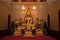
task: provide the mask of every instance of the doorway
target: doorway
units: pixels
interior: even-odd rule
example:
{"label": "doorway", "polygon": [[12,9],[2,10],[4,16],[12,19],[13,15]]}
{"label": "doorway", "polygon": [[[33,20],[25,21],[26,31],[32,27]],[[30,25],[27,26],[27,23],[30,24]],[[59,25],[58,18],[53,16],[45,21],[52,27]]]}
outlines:
{"label": "doorway", "polygon": [[47,19],[48,25],[48,29],[50,29],[50,15],[48,13]]}
{"label": "doorway", "polygon": [[60,8],[58,12],[58,16],[59,28],[59,33],[60,31]]}

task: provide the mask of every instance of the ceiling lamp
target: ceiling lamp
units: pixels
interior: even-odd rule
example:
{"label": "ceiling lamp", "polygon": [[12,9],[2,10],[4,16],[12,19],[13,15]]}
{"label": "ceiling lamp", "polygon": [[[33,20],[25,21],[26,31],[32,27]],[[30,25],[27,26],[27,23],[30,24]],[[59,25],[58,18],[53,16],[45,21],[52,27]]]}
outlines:
{"label": "ceiling lamp", "polygon": [[25,9],[25,6],[23,4],[22,9]]}
{"label": "ceiling lamp", "polygon": [[35,9],[36,9],[36,6],[34,4],[32,8]]}

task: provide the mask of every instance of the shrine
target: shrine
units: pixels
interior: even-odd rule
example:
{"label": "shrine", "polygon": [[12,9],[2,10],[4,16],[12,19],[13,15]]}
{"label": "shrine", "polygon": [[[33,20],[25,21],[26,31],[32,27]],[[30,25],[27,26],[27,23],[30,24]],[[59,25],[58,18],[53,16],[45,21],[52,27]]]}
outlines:
{"label": "shrine", "polygon": [[[31,14],[31,11],[28,9],[26,13],[26,16],[24,18],[24,22],[22,24],[22,18],[20,18],[20,23],[18,18],[17,20],[16,18],[15,25],[15,29],[13,35],[16,35],[25,36],[29,37],[27,36],[36,36],[34,35],[39,36],[43,36],[44,35],[43,31],[44,30],[40,27],[45,27],[44,26],[44,22],[42,22],[43,24],[42,26],[40,25],[40,21],[37,17],[36,19],[36,23],[33,22],[33,18]],[[20,24],[21,24],[21,25],[20,26]],[[17,26],[16,27],[16,25],[17,25]],[[38,27],[39,27],[39,28],[38,29]],[[24,33],[23,34],[23,32],[24,32]]]}

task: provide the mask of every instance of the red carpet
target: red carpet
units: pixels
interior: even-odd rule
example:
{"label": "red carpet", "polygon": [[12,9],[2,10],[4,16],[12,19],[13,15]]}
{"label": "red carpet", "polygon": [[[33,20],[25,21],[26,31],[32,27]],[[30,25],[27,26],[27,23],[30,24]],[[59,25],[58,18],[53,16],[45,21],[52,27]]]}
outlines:
{"label": "red carpet", "polygon": [[36,37],[38,36],[32,37],[28,37],[16,36],[7,36],[0,39],[1,40],[56,40],[56,39],[50,36],[44,36]]}

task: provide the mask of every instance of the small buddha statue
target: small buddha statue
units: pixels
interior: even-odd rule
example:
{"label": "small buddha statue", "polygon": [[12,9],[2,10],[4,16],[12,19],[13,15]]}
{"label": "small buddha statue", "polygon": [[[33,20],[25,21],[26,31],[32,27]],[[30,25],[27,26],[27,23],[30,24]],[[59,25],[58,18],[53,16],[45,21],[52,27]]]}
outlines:
{"label": "small buddha statue", "polygon": [[40,27],[39,18],[36,18],[36,22],[35,25],[36,29],[40,29]]}
{"label": "small buddha statue", "polygon": [[44,20],[42,18],[40,21],[40,26],[42,30],[44,27]]}
{"label": "small buddha statue", "polygon": [[15,24],[16,29],[19,25],[19,19],[16,19],[14,23],[15,23]]}
{"label": "small buddha statue", "polygon": [[23,23],[22,18],[19,18],[19,26],[22,26]]}

